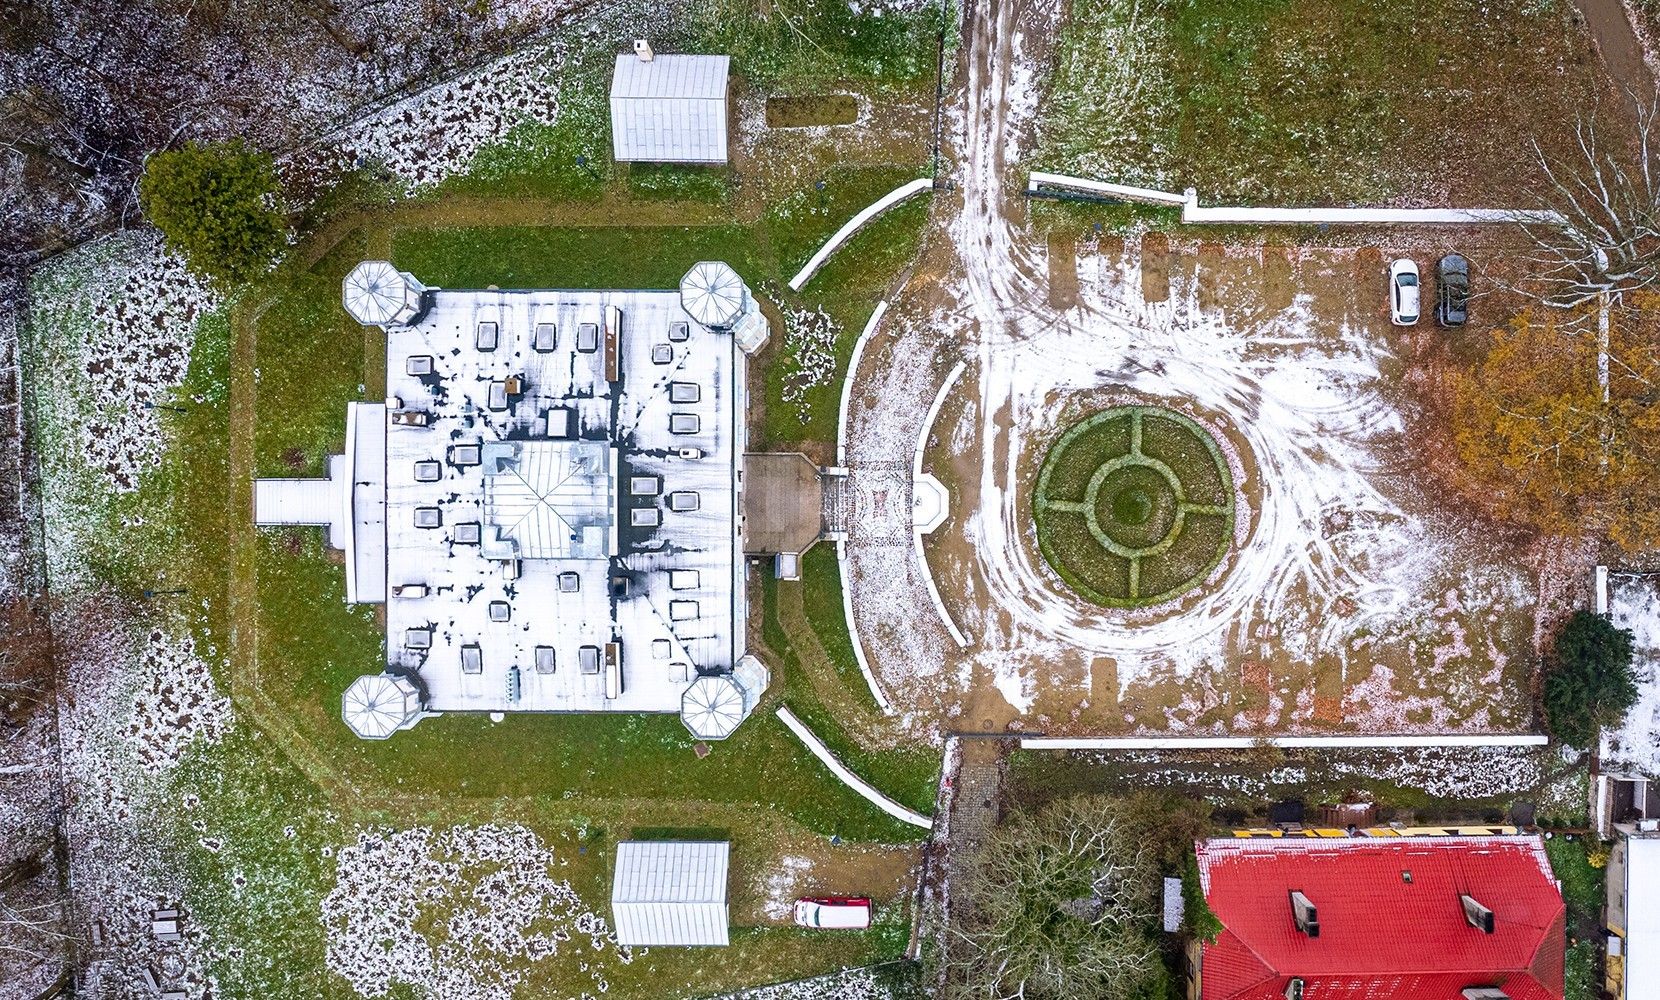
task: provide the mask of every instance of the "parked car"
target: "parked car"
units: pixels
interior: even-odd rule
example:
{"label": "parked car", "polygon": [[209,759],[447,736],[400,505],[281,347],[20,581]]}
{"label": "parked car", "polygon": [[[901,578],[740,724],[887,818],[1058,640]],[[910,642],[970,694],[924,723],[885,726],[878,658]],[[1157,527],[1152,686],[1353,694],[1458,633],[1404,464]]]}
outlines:
{"label": "parked car", "polygon": [[1467,308],[1470,291],[1469,262],[1459,254],[1448,254],[1439,261],[1437,268],[1437,298],[1436,319],[1438,324],[1445,327],[1456,327],[1464,325],[1467,320]]}
{"label": "parked car", "polygon": [[870,927],[872,902],[868,897],[855,897],[835,896],[831,897],[805,897],[797,900],[794,909],[794,922],[800,926],[818,929],[864,929]]}
{"label": "parked car", "polygon": [[1390,266],[1390,308],[1391,322],[1398,326],[1412,326],[1418,322],[1420,311],[1419,271],[1416,264],[1411,259],[1396,259]]}

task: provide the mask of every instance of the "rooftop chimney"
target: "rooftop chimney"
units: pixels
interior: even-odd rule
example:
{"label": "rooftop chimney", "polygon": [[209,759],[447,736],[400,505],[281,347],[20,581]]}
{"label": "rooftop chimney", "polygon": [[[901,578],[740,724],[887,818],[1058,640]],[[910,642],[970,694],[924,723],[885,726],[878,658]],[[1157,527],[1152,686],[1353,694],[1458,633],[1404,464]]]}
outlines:
{"label": "rooftop chimney", "polygon": [[634,41],[634,51],[641,62],[651,62],[654,58],[654,54],[652,49],[647,40],[643,38],[639,38]]}
{"label": "rooftop chimney", "polygon": [[1494,912],[1468,895],[1461,895],[1460,899],[1466,920],[1473,927],[1480,929],[1483,933],[1490,934],[1494,933]]}
{"label": "rooftop chimney", "polygon": [[1289,980],[1283,994],[1286,1000],[1303,1000],[1305,989],[1305,983],[1303,979],[1299,977],[1294,977]]}
{"label": "rooftop chimney", "polygon": [[1292,891],[1289,896],[1294,919],[1297,929],[1306,934],[1310,939],[1318,938],[1320,928],[1316,906],[1300,891]]}

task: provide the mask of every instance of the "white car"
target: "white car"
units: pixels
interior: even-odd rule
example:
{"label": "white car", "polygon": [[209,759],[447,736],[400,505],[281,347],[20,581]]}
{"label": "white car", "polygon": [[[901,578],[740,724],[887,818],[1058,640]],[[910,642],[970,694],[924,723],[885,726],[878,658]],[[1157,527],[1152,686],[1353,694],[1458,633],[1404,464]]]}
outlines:
{"label": "white car", "polygon": [[871,913],[871,900],[866,897],[812,897],[798,899],[794,908],[794,922],[800,926],[817,929],[864,929],[870,927]]}
{"label": "white car", "polygon": [[1418,322],[1420,311],[1420,290],[1419,269],[1413,260],[1403,258],[1395,260],[1389,267],[1390,287],[1390,310],[1391,322],[1398,326],[1413,326]]}

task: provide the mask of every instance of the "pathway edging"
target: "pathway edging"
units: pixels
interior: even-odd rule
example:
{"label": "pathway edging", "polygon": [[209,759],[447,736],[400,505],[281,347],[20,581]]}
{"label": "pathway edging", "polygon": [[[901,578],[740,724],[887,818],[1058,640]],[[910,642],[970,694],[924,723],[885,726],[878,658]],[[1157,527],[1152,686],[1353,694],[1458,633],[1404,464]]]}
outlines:
{"label": "pathway edging", "polygon": [[932,829],[933,820],[901,805],[883,794],[843,765],[822,741],[784,705],[780,705],[776,714],[813,754],[822,762],[848,787],[895,819],[923,829]]}
{"label": "pathway edging", "polygon": [[[945,606],[924,550],[923,531],[913,528],[913,542],[916,555],[929,596],[942,622],[959,649],[966,649],[971,644],[957,625]],[[967,368],[967,361],[959,361],[950,373],[936,395],[923,423],[916,446],[913,463],[913,478],[920,478],[923,474],[924,453],[934,424],[945,401]]]}
{"label": "pathway edging", "polygon": [[791,290],[799,292],[802,288],[838,248],[856,232],[875,218],[894,206],[933,187],[933,181],[928,178],[919,178],[900,186],[877,200],[854,216],[831,236],[788,283]]}
{"label": "pathway edging", "polygon": [[1229,737],[1027,737],[1020,740],[1021,749],[1058,750],[1173,750],[1196,749],[1246,749],[1264,744],[1282,748],[1380,748],[1385,749],[1439,747],[1517,747],[1546,745],[1547,736],[1531,734],[1466,735],[1458,734],[1433,735],[1408,735]]}

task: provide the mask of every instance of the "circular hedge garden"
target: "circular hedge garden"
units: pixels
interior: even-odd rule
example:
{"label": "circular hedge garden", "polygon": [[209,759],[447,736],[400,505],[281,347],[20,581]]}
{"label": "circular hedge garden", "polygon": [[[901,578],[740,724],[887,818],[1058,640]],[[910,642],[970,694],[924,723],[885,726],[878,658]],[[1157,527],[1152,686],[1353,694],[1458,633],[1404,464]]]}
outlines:
{"label": "circular hedge garden", "polygon": [[1096,413],[1067,429],[1046,454],[1033,499],[1038,543],[1046,560],[1072,588],[1095,603],[1118,608],[1143,607],[1173,599],[1201,585],[1231,548],[1235,524],[1235,490],[1228,462],[1210,433],[1188,417],[1163,407],[1120,406]]}

